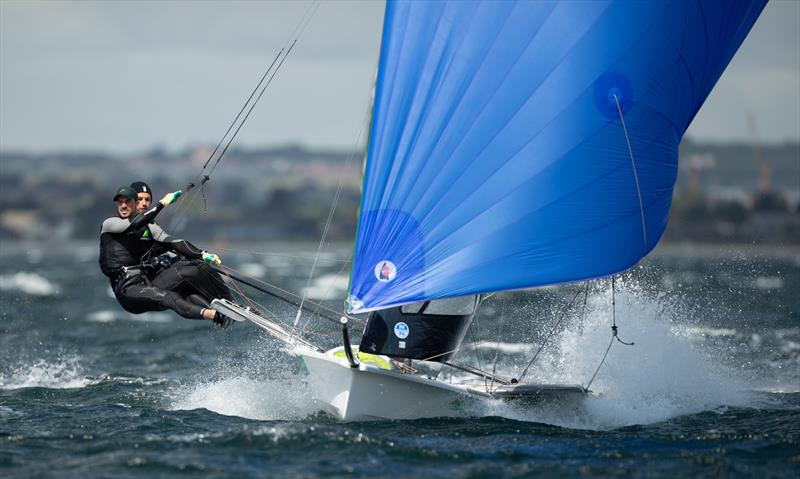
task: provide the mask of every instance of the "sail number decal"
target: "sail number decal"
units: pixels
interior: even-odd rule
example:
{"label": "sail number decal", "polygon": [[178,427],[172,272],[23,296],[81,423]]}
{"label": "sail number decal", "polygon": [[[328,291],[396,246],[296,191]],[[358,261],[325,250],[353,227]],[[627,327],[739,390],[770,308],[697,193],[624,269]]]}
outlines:
{"label": "sail number decal", "polygon": [[397,268],[391,261],[383,260],[378,262],[374,270],[375,276],[377,280],[381,282],[386,283],[392,280],[396,277],[397,273]]}

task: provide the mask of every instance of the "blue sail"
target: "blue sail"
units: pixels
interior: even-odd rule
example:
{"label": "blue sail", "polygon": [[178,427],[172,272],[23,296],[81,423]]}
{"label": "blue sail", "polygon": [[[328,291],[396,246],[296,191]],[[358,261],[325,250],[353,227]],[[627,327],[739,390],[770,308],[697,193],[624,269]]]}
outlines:
{"label": "blue sail", "polygon": [[591,1],[579,2],[388,1],[351,281],[349,310],[357,313],[422,300],[567,282],[605,276],[629,269],[656,246],[666,226],[677,169],[678,146],[682,136],[764,7],[766,0]]}

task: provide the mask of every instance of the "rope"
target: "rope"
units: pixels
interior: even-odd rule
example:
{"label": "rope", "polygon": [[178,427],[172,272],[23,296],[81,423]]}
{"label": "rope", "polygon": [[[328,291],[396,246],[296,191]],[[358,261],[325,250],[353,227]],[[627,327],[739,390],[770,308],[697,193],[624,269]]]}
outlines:
{"label": "rope", "polygon": [[612,345],[614,340],[614,334],[612,337],[605,352],[601,361],[588,383],[584,389],[588,391],[590,387],[598,373],[604,363]]}
{"label": "rope", "polygon": [[612,285],[612,337],[600,363],[588,383],[584,389],[588,391],[599,371],[603,365],[614,342],[614,339],[627,346],[634,346],[634,342],[629,343],[621,340],[618,336],[618,328],[615,321],[615,276],[612,275],[611,281]]}
{"label": "rope", "polygon": [[420,361],[429,361],[433,359],[453,353],[459,352],[460,348],[460,347],[455,349],[437,354],[423,359]]}
{"label": "rope", "polygon": [[627,146],[632,166],[637,192],[640,209],[641,220],[644,244],[642,249],[646,250],[647,246],[647,236],[643,203],[637,170],[628,133],[619,102],[616,94],[613,95],[619,114],[624,133]]}
{"label": "rope", "polygon": [[612,322],[613,320],[612,327],[612,331],[613,337],[617,338],[618,341],[624,345],[633,346],[634,342],[629,343],[621,340],[617,335],[618,331],[615,320],[615,276],[612,276]]}

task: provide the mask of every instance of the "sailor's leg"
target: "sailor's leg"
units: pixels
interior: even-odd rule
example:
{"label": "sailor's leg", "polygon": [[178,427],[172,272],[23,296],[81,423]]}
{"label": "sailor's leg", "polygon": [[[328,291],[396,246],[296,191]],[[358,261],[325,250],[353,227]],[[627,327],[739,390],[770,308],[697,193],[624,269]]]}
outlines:
{"label": "sailor's leg", "polygon": [[182,316],[189,319],[209,319],[203,313],[207,308],[197,305],[183,297],[178,293],[171,291],[165,291],[164,304],[170,309]]}
{"label": "sailor's leg", "polygon": [[150,285],[137,284],[129,287],[117,294],[117,298],[121,305],[128,311],[137,314],[149,311],[163,311],[167,309],[171,309],[183,317],[190,319],[204,319],[203,314],[204,307],[197,305],[186,299],[176,292],[164,290]]}
{"label": "sailor's leg", "polygon": [[121,291],[115,291],[116,298],[122,307],[127,311],[134,314],[139,314],[150,311],[162,311],[168,308],[162,304],[160,298],[145,291],[146,285],[140,283],[128,286]]}
{"label": "sailor's leg", "polygon": [[227,287],[215,271],[203,263],[182,261],[162,271],[151,281],[151,285],[167,290],[176,291],[187,297],[193,294],[199,294],[208,302],[216,298],[233,299]]}
{"label": "sailor's leg", "polygon": [[205,308],[211,308],[210,303],[202,296],[196,293],[191,293],[185,298],[195,304]]}
{"label": "sailor's leg", "polygon": [[218,272],[213,269],[208,265],[200,262],[199,267],[201,271],[200,279],[203,288],[207,291],[211,293],[211,298],[226,299],[233,302],[233,297],[228,286],[225,283]]}
{"label": "sailor's leg", "polygon": [[190,288],[195,279],[198,274],[193,267],[185,267],[189,264],[186,262],[180,262],[160,271],[150,282],[151,285],[165,290],[180,292]]}

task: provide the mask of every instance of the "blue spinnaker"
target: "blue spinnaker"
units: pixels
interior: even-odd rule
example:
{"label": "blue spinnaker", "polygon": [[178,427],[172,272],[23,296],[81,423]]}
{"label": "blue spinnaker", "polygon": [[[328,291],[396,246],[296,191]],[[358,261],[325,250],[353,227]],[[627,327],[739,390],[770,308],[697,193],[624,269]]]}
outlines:
{"label": "blue spinnaker", "polygon": [[677,169],[678,144],[687,128],[764,7],[766,0],[597,1],[389,1],[387,5],[348,307],[354,312],[385,308],[409,302],[501,290],[511,290],[605,276],[629,269],[656,246],[666,226]]}

